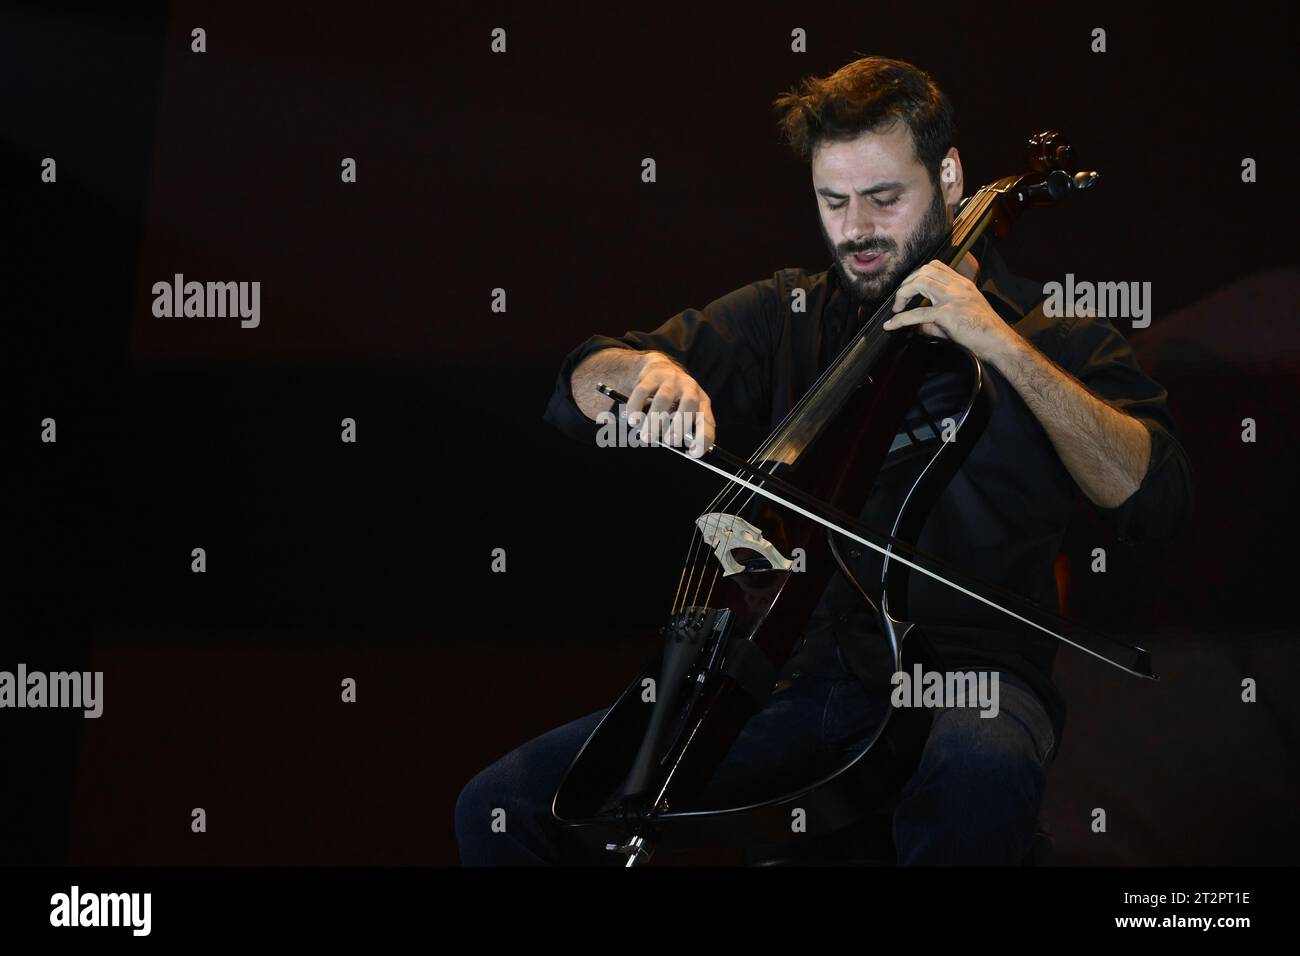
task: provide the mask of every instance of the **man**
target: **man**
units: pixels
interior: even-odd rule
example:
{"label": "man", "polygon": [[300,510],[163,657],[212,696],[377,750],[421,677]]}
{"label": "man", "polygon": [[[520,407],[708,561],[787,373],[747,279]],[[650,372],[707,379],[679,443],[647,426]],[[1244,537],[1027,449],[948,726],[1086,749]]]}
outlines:
{"label": "man", "polygon": [[[950,339],[982,359],[997,402],[992,420],[924,525],[920,547],[1051,608],[1057,601],[1053,564],[1077,494],[1082,491],[1123,540],[1168,539],[1184,523],[1191,506],[1191,473],[1159,385],[1144,376],[1124,338],[1104,318],[1048,318],[1041,285],[1011,276],[987,237],[954,269],[925,256],[948,231],[965,185],[949,101],[925,72],[900,61],[868,56],[777,99],[783,130],[798,156],[807,159],[831,268],[813,276],[793,268],[730,293],[703,310],[685,309],[653,333],[631,332],[618,339],[595,335],[567,357],[546,417],[573,437],[591,441],[610,402],[594,388],[601,381],[628,395],[631,425],[676,412],[663,441],[686,443],[697,456],[712,442],[718,422],[770,431],[891,291],[893,315],[884,327]],[[900,864],[1015,864],[1033,839],[1047,771],[1064,729],[1064,705],[1049,676],[1057,644],[928,579],[913,576],[910,605],[919,626],[947,666],[989,671],[1000,677],[997,715],[984,717],[975,706],[938,709],[918,767],[892,807],[894,840]],[[886,702],[850,669],[852,654],[883,647],[871,611],[842,575],[833,576],[795,654],[783,667],[770,701],[749,722],[706,791],[721,799],[782,793],[778,785],[836,767],[875,725]],[[590,861],[550,817],[550,800],[572,759],[602,716],[598,712],[551,731],[495,762],[466,785],[457,804],[456,825],[463,863],[623,862],[620,858]],[[897,510],[904,487],[880,480],[861,515],[877,529]],[[879,580],[880,559],[855,549],[847,553],[859,581]],[[902,312],[916,294],[928,298],[930,306]],[[496,810],[505,810],[505,831],[491,827]]]}

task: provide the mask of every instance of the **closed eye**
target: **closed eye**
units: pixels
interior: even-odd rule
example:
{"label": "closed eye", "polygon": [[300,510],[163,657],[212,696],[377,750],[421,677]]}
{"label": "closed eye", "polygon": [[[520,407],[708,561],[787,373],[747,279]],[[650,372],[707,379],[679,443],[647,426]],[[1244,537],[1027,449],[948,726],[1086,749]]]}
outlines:
{"label": "closed eye", "polygon": [[[895,196],[894,198],[887,200],[872,199],[873,203],[880,208],[886,208],[895,204],[900,200],[901,196]],[[827,203],[827,209],[833,211],[844,208],[847,204],[847,199],[836,203]]]}

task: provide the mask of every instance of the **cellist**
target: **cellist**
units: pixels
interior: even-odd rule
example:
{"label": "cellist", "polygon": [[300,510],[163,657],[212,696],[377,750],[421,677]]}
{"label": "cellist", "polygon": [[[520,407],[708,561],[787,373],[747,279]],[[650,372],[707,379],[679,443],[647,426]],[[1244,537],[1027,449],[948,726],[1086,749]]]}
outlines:
{"label": "cellist", "polygon": [[[891,331],[916,326],[922,334],[949,339],[982,359],[997,399],[993,418],[926,523],[919,545],[1045,606],[1057,605],[1054,562],[1079,492],[1123,540],[1169,540],[1189,518],[1192,499],[1191,472],[1160,386],[1143,373],[1129,345],[1107,317],[1047,315],[1042,284],[1011,275],[989,235],[983,236],[956,269],[925,257],[950,227],[965,186],[950,102],[927,73],[902,61],[868,56],[777,98],[781,127],[796,155],[807,161],[830,266],[818,274],[790,268],[673,317],[654,331],[591,337],[566,358],[546,418],[575,439],[591,441],[611,403],[595,389],[602,382],[629,396],[630,424],[646,426],[678,412],[662,439],[701,454],[713,440],[717,421],[768,431],[881,303],[892,298]],[[915,771],[891,808],[899,864],[1016,864],[1034,836],[1047,772],[1062,739],[1066,707],[1050,676],[1057,644],[1013,628],[1004,620],[927,581],[916,581],[913,602],[921,628],[947,667],[996,675],[997,708],[941,704]],[[845,646],[870,647],[875,620],[855,589],[835,575],[764,708],[752,717],[708,788],[736,798],[834,766],[863,737],[889,700],[868,690],[846,661]],[[476,775],[461,792],[456,809],[456,833],[463,864],[622,863],[618,858],[592,858],[554,824],[548,803],[566,769],[604,711],[568,723],[522,745]],[[873,490],[861,517],[871,527],[897,506],[901,487],[882,480]],[[879,579],[880,559],[873,552],[848,551],[858,580]],[[932,419],[899,432],[898,448],[938,439]],[[930,305],[903,311],[917,294]],[[497,810],[505,810],[505,830],[493,826]]]}

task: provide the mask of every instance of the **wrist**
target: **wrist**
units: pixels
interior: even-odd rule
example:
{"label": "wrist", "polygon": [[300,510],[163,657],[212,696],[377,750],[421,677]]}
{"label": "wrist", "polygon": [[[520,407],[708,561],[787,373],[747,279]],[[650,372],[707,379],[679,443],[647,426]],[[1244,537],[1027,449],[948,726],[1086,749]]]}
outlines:
{"label": "wrist", "polygon": [[652,350],[641,353],[641,357],[634,367],[638,377],[657,364],[663,363],[680,370],[684,370],[682,366],[670,356],[662,352]]}
{"label": "wrist", "polygon": [[1038,354],[1032,345],[1010,327],[1005,327],[1005,334],[998,337],[996,344],[984,358],[985,362],[995,368],[1009,381],[1016,381],[1019,373],[1024,371],[1027,364],[1031,364],[1038,358]]}

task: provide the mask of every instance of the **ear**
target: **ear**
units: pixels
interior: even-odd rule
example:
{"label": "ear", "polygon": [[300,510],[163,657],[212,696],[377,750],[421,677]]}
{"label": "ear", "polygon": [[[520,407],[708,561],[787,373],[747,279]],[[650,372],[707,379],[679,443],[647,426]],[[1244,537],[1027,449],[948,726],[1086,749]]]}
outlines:
{"label": "ear", "polygon": [[940,165],[939,182],[945,204],[950,208],[955,207],[964,194],[964,175],[958,150],[953,146],[942,160]]}

